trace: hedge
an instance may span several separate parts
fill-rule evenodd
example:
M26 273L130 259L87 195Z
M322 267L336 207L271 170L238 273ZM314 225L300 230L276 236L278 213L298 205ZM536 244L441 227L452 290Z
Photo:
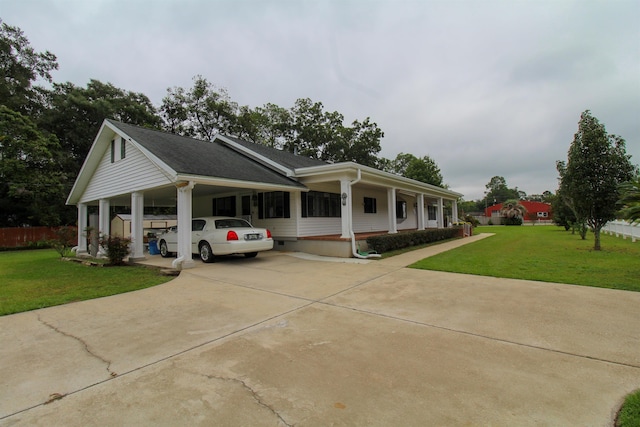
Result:
M390 234L368 237L366 240L369 248L381 253L418 245L421 245L453 238L460 236L460 227L429 229L409 232L405 232L394 234Z

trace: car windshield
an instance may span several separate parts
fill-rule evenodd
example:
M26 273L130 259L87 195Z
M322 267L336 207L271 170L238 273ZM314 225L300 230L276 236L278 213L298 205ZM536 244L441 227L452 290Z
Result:
M246 221L242 219L219 219L215 221L215 226L217 229L230 228L251 228L251 225Z

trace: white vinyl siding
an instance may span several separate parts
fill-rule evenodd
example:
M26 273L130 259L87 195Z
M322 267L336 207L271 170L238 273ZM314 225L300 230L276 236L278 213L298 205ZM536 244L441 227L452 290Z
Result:
M314 218L301 218L299 224L299 236L302 237L341 234L341 218L329 218L318 217Z
M403 194L396 197L398 202L402 201L406 202L406 211L407 217L403 220L399 218L396 219L397 223L397 230L406 230L417 229L417 208L415 205L418 200L414 197ZM395 210L394 215L395 217Z
M146 157L132 144L128 144L126 157L111 164L111 154L110 149L106 150L82 197L80 202L87 202L148 189L172 183L161 170Z
M364 189L356 187L352 188L353 198L353 231L357 233L388 230L388 206L386 189ZM376 214L365 213L364 202L365 197L376 199Z

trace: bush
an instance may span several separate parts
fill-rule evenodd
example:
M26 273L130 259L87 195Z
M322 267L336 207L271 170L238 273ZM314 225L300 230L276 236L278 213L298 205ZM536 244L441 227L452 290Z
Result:
M472 223L470 224L474 227L478 227L480 224L479 220L474 217L470 215L465 215L464 220L465 222Z
M131 242L131 239L118 236L101 236L100 242L100 246L104 247L111 265L125 265L124 259L126 258L130 251L129 246Z
M62 258L67 255L71 248L75 247L76 241L76 229L72 227L59 227L55 232L55 239L49 240L49 245L59 253Z
M523 219L519 217L514 217L512 218L502 218L501 221L502 225L513 225L518 226L523 224Z
M450 228L421 230L417 231L368 237L366 240L369 248L381 253L413 246L426 244L456 237L460 235L460 227L452 227Z

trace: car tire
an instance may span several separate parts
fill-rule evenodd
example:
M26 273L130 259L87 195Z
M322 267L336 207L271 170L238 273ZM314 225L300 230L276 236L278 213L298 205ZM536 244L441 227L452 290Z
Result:
M166 242L163 240L161 240L159 245L159 249L161 257L166 258L170 257L172 255L171 252L168 251L168 247Z
M258 252L253 252L249 253L246 253L243 255L247 258L253 258L257 256L258 254Z
M201 260L206 263L213 263L215 257L211 249L211 246L206 242L204 242L200 244L199 251Z

